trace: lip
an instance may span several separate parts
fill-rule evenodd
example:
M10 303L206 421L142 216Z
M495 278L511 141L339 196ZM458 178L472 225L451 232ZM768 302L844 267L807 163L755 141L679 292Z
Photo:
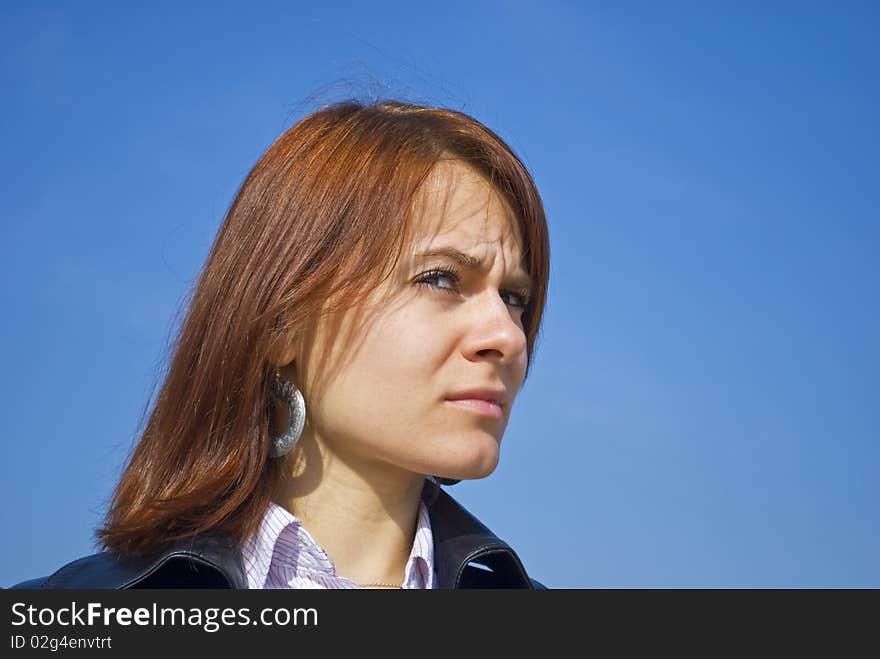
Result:
M463 410L469 411L492 418L499 419L502 417L502 406L497 402L474 398L465 398L463 399L447 399L446 402Z
M445 398L450 401L465 400L480 400L494 403L501 408L505 407L507 395L507 390L502 388L483 387L464 390L449 395Z
M461 409L496 419L501 419L506 404L507 392L505 388L491 387L479 387L452 393L445 398L447 402Z

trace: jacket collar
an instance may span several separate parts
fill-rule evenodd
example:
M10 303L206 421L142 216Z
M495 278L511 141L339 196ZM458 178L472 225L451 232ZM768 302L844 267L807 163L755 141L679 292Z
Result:
M239 547L224 535L206 533L171 545L159 552L135 558L125 558L106 552L84 557L65 566L41 583L41 588L81 588L118 589L175 585L186 588L188 578L193 586L247 589L247 582ZM515 552L436 484L427 480L422 496L429 513L434 541L435 586L442 589L469 587L498 587L531 588L532 584ZM192 563L203 569L193 571Z
M429 512L434 540L435 581L437 588L445 589L467 587L468 583L479 583L482 587L508 587L531 588L532 584L518 556L510 546L500 539L445 491L430 481L426 481L423 497ZM471 562L478 563L481 567L471 567ZM475 582L474 575L480 578ZM492 571L487 574L487 568Z

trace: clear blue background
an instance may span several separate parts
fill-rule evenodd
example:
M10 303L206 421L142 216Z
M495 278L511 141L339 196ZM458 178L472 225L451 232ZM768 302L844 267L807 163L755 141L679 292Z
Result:
M0 11L0 175L3 451L0 586L45 574L92 549L92 539L151 393L176 310L194 277L237 187L260 154L285 127L323 102L352 96L391 96L463 109L499 132L525 160L543 193L551 229L552 277L545 325L533 372L515 407L495 475L451 489L463 503L516 548L533 576L555 587L880 586L880 430L880 390L878 81L880 13L876 2L705 3L445 2L439 3L186 3L4 2Z

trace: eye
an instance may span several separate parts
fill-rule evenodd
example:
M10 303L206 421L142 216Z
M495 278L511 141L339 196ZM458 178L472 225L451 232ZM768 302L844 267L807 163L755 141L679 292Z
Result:
M427 286L451 294L458 292L457 285L460 280L458 273L453 268L440 268L421 274L416 283L423 286ZM453 282L453 287L442 286L434 282L440 282L444 280Z
M501 293L502 297L506 296L513 296L515 302L506 301L507 304L516 308L523 309L529 304L529 296L527 292L523 291L502 291Z
M415 282L421 286L427 286L448 294L458 294L459 275L455 269L448 267L434 269L421 275ZM512 291L504 290L500 292L502 299L509 297L504 302L509 306L519 309L525 309L529 302L530 298L528 290L516 291ZM452 286L444 286L437 282L445 281L452 282Z

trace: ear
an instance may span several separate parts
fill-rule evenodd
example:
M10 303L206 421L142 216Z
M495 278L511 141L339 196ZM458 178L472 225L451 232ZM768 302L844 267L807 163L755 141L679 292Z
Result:
M268 356L269 363L278 368L282 368L293 362L299 354L299 342L294 338L288 338L278 341L277 345L272 348Z

